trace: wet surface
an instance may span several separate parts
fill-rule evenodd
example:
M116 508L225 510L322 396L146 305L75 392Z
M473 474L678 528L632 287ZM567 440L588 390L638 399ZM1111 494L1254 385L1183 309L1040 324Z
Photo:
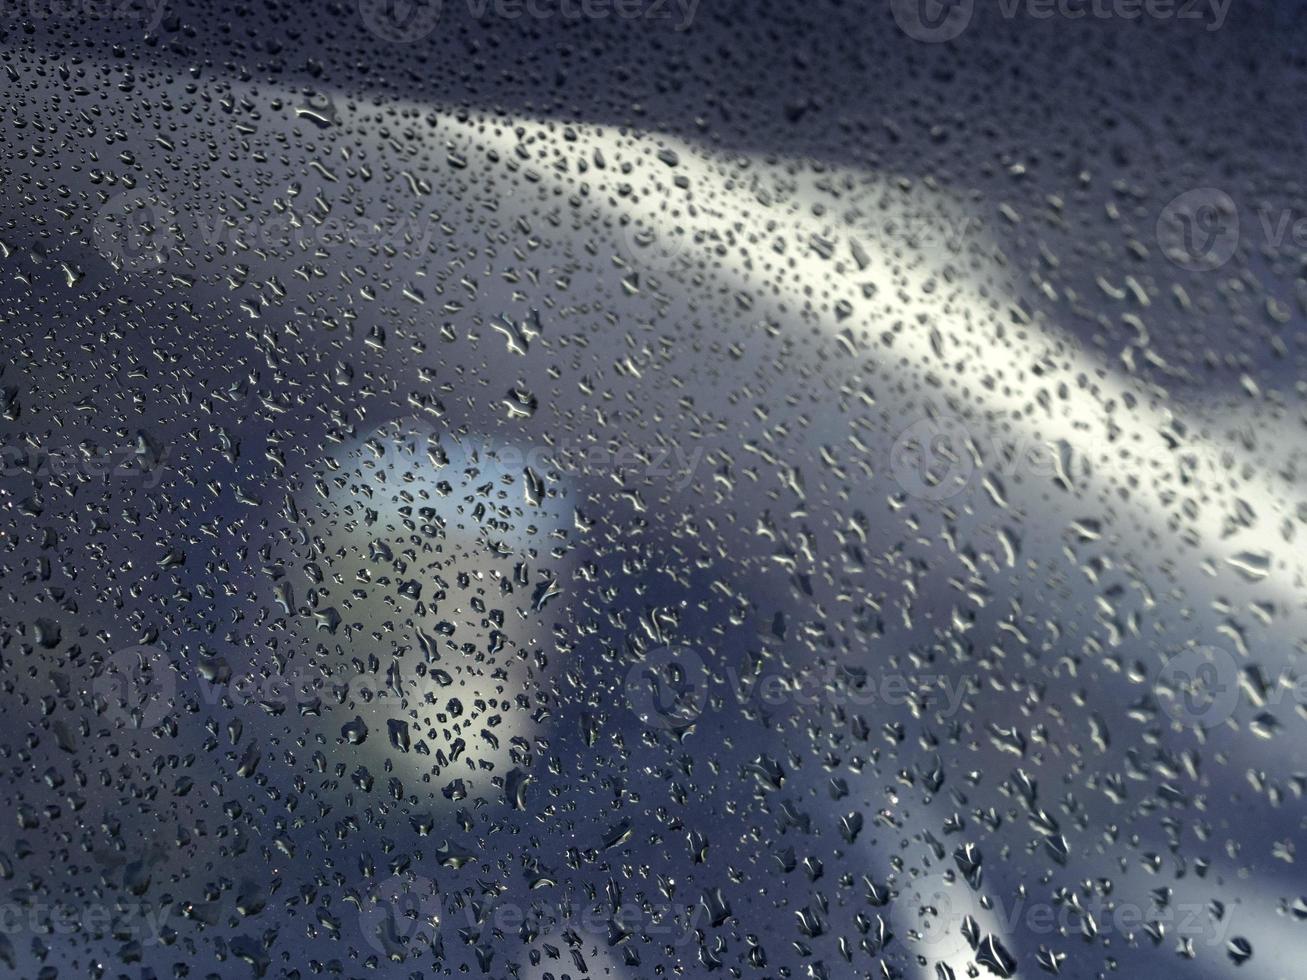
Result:
M1303 51L1297 5L875 3L866 7L641 2L361 4L23 6L4 11L0 50L9 96L0 145L0 471L2 776L11 816L0 835L0 964L20 977L641 977L1296 976L1307 904L1295 858L1303 823L1304 345Z

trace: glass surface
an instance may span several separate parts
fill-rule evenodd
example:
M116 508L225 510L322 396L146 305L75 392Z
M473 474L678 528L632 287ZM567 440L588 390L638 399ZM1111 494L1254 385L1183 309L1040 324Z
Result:
M0 585L0 977L39 978L792 978L1172 977L1298 980L1307 948L1307 887L1296 859L1304 831L1307 616L1307 220L1302 5L1251 0L875 0L867 4L668 0L351 0L307 3L168 0L13 0L0 11Z

